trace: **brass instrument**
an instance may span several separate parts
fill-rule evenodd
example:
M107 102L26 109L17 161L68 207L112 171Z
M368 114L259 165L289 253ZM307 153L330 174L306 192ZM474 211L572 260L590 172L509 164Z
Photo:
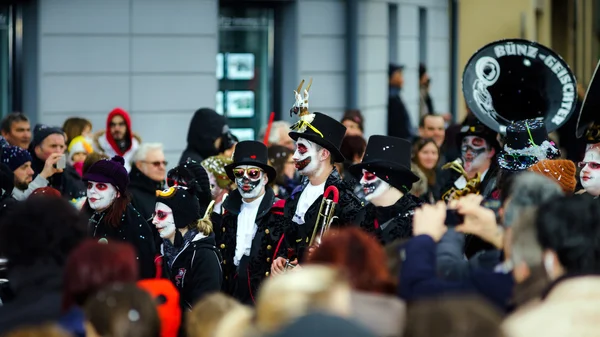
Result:
M451 169L461 174L466 179L467 183L466 187L462 189L458 189L454 187L451 188L442 195L442 200L446 201L451 200L455 200L460 198L468 194L480 194L481 176L479 172L473 179L469 179L467 174L462 165L462 160L459 158L452 162L445 164L441 169Z
M296 265L290 263L290 259L286 259L286 263L284 269L284 271L289 271L287 270L292 269L296 267Z
M334 216L335 210L339 200L339 190L334 186L329 186L324 192L322 201L319 210L316 222L313 231L312 235L309 242L309 247L316 245L318 246L321 242L322 237L329 229L333 221L338 217ZM332 198L328 200L329 194L332 194Z

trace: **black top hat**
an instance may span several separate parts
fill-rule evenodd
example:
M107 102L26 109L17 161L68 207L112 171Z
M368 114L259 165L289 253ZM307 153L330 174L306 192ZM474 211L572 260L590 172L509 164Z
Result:
M456 137L456 142L459 149L462 147L462 141L464 137L469 136L475 136L480 137L486 140L490 146L492 146L498 152L501 148L499 143L497 139L497 133L485 125L480 122L476 117L472 116L466 118L462 125L460 130Z
M336 162L343 162L345 159L340 150L341 144L346 132L346 127L336 120L324 114L317 112L302 116L298 122L291 127L293 131L288 134L295 142L299 138L303 138L313 142L323 147L329 151Z
M533 119L518 121L508 126L505 145L503 149L497 156L499 165L502 168L511 171L521 171L530 167L541 160L558 158L560 154L554 143L549 140L547 131L542 121Z
M513 121L539 118L544 120L548 132L554 131L566 122L575 109L576 79L566 62L556 53L544 46L534 42L520 39L508 39L491 43L478 50L470 59L463 73L463 93L468 107L482 123L502 134L506 134L506 129Z
M585 135L586 143L593 144L600 142L600 118L597 117L600 113L600 76L597 76L600 65L600 62L599 62L593 75L585 96L578 118L577 122L576 135L578 139Z
M225 170L229 178L233 181L236 181L233 172L233 168L243 165L249 165L261 168L268 175L269 182L273 182L276 177L276 171L272 166L268 165L268 148L261 142L248 140L237 143L233 156L233 163L225 166Z
M395 188L402 190L402 186L411 185L420 178L411 171L411 155L412 147L411 143L404 139L388 136L375 135L369 138L362 162L351 166L348 169L352 174L358 177L362 175L363 169L374 174L381 179L387 182Z

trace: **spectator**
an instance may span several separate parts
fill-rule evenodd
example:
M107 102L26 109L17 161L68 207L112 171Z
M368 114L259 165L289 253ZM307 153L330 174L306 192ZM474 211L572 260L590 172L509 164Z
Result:
M229 128L224 117L212 109L207 108L203 108L196 111L190 123L187 138L187 146L182 155L179 162L180 164L184 163L189 159L199 162L211 156L219 155L220 152L225 152L225 149L221 146L224 141L229 142L231 138Z
M10 145L21 147L23 149L28 149L32 138L32 135L29 120L25 114L18 112L14 112L4 117L0 123L0 131L2 135Z
M363 137L358 135L349 135L347 134L342 141L342 144L340 150L346 160L342 163L336 163L336 166L343 177L343 180L348 182L353 185L354 194L364 203L368 203L365 198L363 187L360 183L361 178L354 175L347 169L353 165L361 162L367 146L367 143Z
M106 121L106 129L100 131L94 135L94 144L95 150L107 154L107 156L112 157L117 155L123 157L125 161L125 167L128 172L131 170L131 159L142 141L140 137L133 132L131 124L131 120L128 112L121 108L114 108L109 114Z
M293 151L286 147L279 145L271 145L268 149L269 164L274 167L277 173L277 176L274 181L268 183L271 185L276 196L281 199L287 199L291 194L291 193L297 185L294 179L296 169L294 161L292 159Z
M94 163L100 160L106 159L110 159L106 154L99 152L94 152L86 156L82 169L82 173L85 174Z
M433 139L438 147L442 147L445 139L445 123L443 117L439 115L425 115L420 118L419 124L419 136L422 138L429 138Z
M68 153L67 162L70 166L71 164L80 176L83 176L83 166L86 158L89 154L93 153L93 148L91 144L87 139L82 136L77 136L70 141L67 150Z
M421 118L425 116L435 114L432 100L429 92L431 80L424 64L419 64L419 76L420 98L420 114ZM438 146L442 146L439 143Z
M388 130L387 135L405 139L410 141L412 137L412 126L408 112L400 96L400 92L404 84L403 75L403 66L401 66L390 64L388 70L389 87L388 108Z
M414 142L412 152L412 161L425 176L427 185L425 193L420 197L430 203L434 201L434 196L440 194L436 189L437 183L436 179L438 174L438 169L440 158L440 150L436 142L431 138L419 138Z
M361 110L347 110L342 118L341 122L346 128L346 136L353 135L357 135L363 137L364 127L363 123L364 119L360 111Z
M135 209L139 211L143 218L147 220L151 218L153 213L156 202L156 191L165 189L166 170L167 162L163 150L163 145L159 143L142 143L133 156L132 161L133 165L129 173L130 184L129 185L129 191L132 196L132 204Z
M0 255L8 259L8 278L15 298L0 307L0 335L21 326L41 324L59 319L62 290L62 271L69 254L86 237L86 224L75 208L62 198L31 198L15 205L0 221Z
M188 313L186 327L187 336L194 337L213 337L216 329L220 321L230 312L234 309L241 307L241 304L232 298L220 292L209 295L206 296L193 306L192 311Z
M61 196L60 192L57 190L51 187L41 187L34 190L29 197L29 198L38 197L56 197L60 198Z
M81 136L91 145L93 141L91 140L92 134L92 124L89 120L82 118L77 117L73 117L67 119L64 123L62 128L66 135L67 142L67 146L70 146L72 140L77 137Z
M2 162L7 165L14 175L14 188L12 192L12 197L16 200L20 201L25 200L35 189L48 186L48 178L61 171L53 167L59 159L60 154L52 154L48 159L42 171L33 180L34 173L32 166L32 157L28 151L16 146L10 146L2 149Z
M272 123L268 141L268 147L275 145L283 146L293 151L295 150L295 145L294 141L290 138L288 134L291 126L288 122L284 121L276 121ZM260 134L261 136L259 140L263 140L267 127L265 127Z

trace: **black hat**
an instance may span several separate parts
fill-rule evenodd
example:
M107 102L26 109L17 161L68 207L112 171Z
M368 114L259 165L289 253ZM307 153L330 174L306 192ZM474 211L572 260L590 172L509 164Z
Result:
M519 39L508 39L490 43L476 52L468 62L463 73L463 93L468 107L483 124L504 135L507 128L513 121L538 118L544 121L548 132L556 130L570 118L576 106L576 79L566 62L557 54L548 48L535 42Z
M194 195L198 198L200 205L200 214L204 214L206 209L212 200L209 177L207 172L201 164L189 158L187 161L170 170L167 175L167 183L169 187L177 185L187 187L193 190Z
M535 119L518 121L508 126L504 147L497 157L499 166L505 170L514 171L520 171L525 170L532 166L541 160L558 158L560 154L554 143L550 141L545 126L543 122Z
M296 131L289 132L289 136L296 142L299 138L304 138L321 146L329 151L336 162L343 162L345 159L340 150L341 144L346 132L346 127L336 120L326 115L316 111L315 113L302 116L299 122L293 125L291 129Z
M42 143L44 139L53 134L60 134L64 136L65 134L61 128L57 127L48 126L43 124L38 124L34 127L33 134L33 138L29 149L33 149L37 146Z
M498 152L501 148L497 138L498 134L494 131L482 123L474 116L468 116L463 123L459 132L456 137L456 142L459 149L462 147L462 140L467 136L475 136L480 137L486 140L490 146L491 146Z
M379 178L387 182L392 186L402 191L404 186L408 186L419 180L419 177L411 171L411 153L412 147L411 143L404 139L388 136L375 135L369 138L362 162L351 166L347 169L355 176L361 176L363 169L374 174Z
M600 62L599 62L593 75L585 96L578 118L577 122L576 135L578 139L585 135L586 143L593 144L600 142L600 118L598 118L600 107L600 78L597 74L600 66Z
M173 213L176 228L184 228L189 225L192 224L201 218L199 202L195 195L187 187L179 186L173 186L164 191L160 191L155 202L160 202L170 207Z
M275 181L276 175L276 171L272 166L268 165L268 148L261 142L249 140L240 142L237 144L233 155L233 163L225 166L225 170L229 178L233 181L236 181L233 172L233 168L243 165L249 165L261 168L267 175L270 183L271 182Z

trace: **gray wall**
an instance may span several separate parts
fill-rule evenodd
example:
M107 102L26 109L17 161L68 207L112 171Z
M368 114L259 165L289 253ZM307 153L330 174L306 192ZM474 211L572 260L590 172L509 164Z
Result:
M134 131L140 134L143 140L164 143L168 160L174 162L178 159L186 143L187 127L194 111L202 106L214 107L217 84L215 76L217 45L218 1L212 0L41 0L39 7L39 37L38 112L41 123L60 124L70 116L83 116L92 120L95 130L104 129L106 114L114 107L120 106L131 112Z

